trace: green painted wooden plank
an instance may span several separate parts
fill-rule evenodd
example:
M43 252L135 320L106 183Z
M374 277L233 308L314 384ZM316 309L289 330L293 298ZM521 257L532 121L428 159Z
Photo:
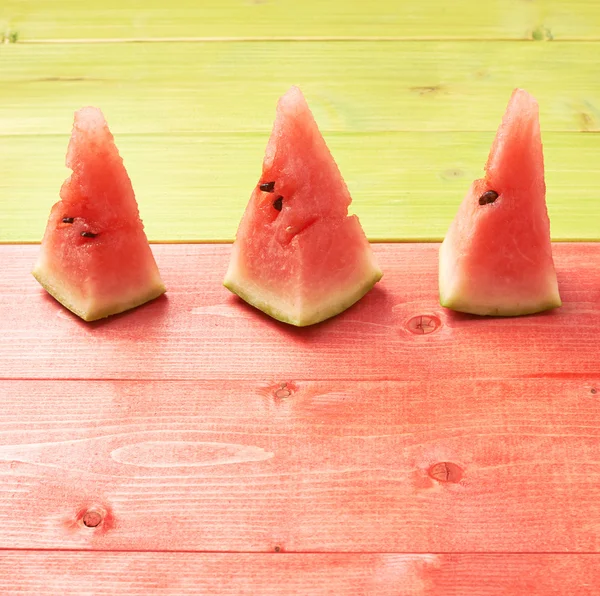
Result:
M438 240L442 238L473 178L481 176L494 132L406 132L402 133L326 134L326 139L345 177L354 199L352 209L358 215L371 240ZM240 218L259 175L268 133L247 134L185 135L117 135L116 140L132 179L148 234L152 241L228 241L233 239ZM57 200L61 183L69 173L63 162L69 134L60 135L0 137L0 242L40 241L51 205ZM576 133L544 133L549 209L554 240L600 240L600 204L597 197L600 184L600 135Z
M72 0L3 0L0 10L0 26L2 30L16 32L21 40L50 39L77 39L215 37L379 36L391 36L407 38L555 38L600 37L600 7L595 0L489 0L475 4L472 0L429 0L422 2L411 0L376 0L369 2L337 0L176 0L166 3L162 0L104 0L100 2Z
M268 131L272 124L276 100L292 83L301 85L323 131L347 132L421 130L495 130L514 86L524 86L540 100L542 125L545 131L600 130L600 43L465 42L222 42L200 43L0 45L0 130L4 134L66 133L70 129L73 110L90 103L102 108L114 130L127 133L238 132Z

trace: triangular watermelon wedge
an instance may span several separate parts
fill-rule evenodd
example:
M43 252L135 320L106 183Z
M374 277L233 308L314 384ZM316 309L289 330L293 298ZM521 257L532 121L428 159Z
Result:
M67 152L66 165L74 171L64 183L60 191L61 200L52 208L33 275L48 292L67 308L88 322L125 311L160 296L165 290L141 221L132 185L107 124L100 110L90 107L76 111L72 134Z
M524 90L516 89L513 93L489 155L485 178L474 181L440 248L439 277L440 302L443 306L459 311L480 315L514 316L534 313L561 306L551 246L550 227L545 198L544 165L537 101Z
M348 216L348 207L352 200L347 187L317 125L301 91L295 86L279 100L275 122L266 150L261 177L253 192L237 232L230 263L224 282L225 286L249 303L278 320L298 326L314 324L340 313L363 297L382 276L369 243L356 216Z

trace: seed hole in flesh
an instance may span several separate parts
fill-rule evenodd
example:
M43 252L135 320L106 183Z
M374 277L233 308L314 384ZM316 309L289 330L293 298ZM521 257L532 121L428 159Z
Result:
M82 233L81 231L81 236L85 238L93 238L97 237L98 234L91 232L87 231L83 231Z
M263 183L259 185L260 190L264 192L270 193L274 192L275 182L276 181L270 181L272 182Z
M479 198L479 204L482 205L491 204L495 202L495 200L499 197L498 193L492 190L491 190L484 192Z
M62 220L62 222L66 224L70 224L74 223L74 218L72 217L64 217Z
M277 211L281 211L282 209L283 198L284 197L280 196L273 202L273 206Z

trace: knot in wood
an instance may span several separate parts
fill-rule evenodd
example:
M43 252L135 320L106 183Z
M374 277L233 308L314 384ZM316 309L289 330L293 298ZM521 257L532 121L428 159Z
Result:
M291 397L292 393L292 391L290 387L289 387L287 383L283 382L284 383L280 383L279 387L275 390L274 394L276 398L281 399L285 399Z
M82 522L86 527L94 528L98 526L102 523L103 516L100 512L93 510L89 510L83 515Z
M435 332L441 325L440 319L434 315L419 315L414 317L413 317L407 322L406 327L410 332L417 335L428 334Z
M456 464L451 462L440 462L431 466L428 471L430 477L442 483L459 483L464 474L464 470Z

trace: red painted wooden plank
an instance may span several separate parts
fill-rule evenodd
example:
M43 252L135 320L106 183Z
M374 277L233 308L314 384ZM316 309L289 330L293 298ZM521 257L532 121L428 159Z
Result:
M43 292L29 273L38 248L34 246L0 246L0 313L0 378L263 379L267 377L329 379L401 379L504 378L554 376L586 378L599 370L600 300L600 244L558 244L554 247L564 305L560 310L532 317L483 320L442 310L437 301L437 245L417 244L375 245L385 277L359 304L342 315L316 327L297 329L275 322L233 297L221 284L231 247L222 245L166 245L154 247L169 292L167 297L128 314L92 325L79 322ZM422 320L430 333L422 334Z
M533 552L600 551L600 372L586 379L467 380L379 381L309 381L274 378L257 381L130 382L126 381L2 381L0 417L0 548L39 548L302 552Z
M237 554L85 552L55 552L5 551L0 554L0 593L5 594L23 594L53 596L78 596L88 594L112 596L116 593L126 596L182 596L186 595L313 596L466 596L495 596L499 594L514 596L589 596L597 594L600 583L600 556L579 554L475 555L314 554Z

